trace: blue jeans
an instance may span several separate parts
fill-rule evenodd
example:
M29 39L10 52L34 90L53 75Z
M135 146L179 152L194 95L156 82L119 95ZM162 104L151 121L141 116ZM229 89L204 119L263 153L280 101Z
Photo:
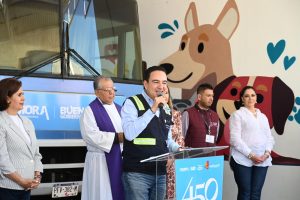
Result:
M231 157L230 162L231 169L233 170L236 183L238 187L238 193L237 200L260 200L261 194L261 193L266 176L268 168L269 167L259 167L257 166L247 167L239 164L234 161L233 157Z
M125 199L128 200L163 200L165 196L166 190L166 175L157 175L159 176L141 173L133 172L123 172L122 179L123 177L123 182L125 194Z
M17 190L4 188L0 188L0 200L30 200L30 190L27 191L23 190Z

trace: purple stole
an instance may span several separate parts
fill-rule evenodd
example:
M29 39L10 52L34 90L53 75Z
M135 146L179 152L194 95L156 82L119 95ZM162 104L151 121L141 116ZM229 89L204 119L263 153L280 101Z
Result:
M118 144L113 144L111 149L109 153L105 153L108 170L110 179L111 188L113 200L123 200L124 198L124 192L123 185L121 180L122 172L122 158L121 154L120 145ZM98 126L100 131L115 132L116 132L111 120L109 116L101 102L96 98L93 102L91 102L89 106L90 106L96 120L97 126ZM121 107L119 105L115 104L116 108L120 114Z

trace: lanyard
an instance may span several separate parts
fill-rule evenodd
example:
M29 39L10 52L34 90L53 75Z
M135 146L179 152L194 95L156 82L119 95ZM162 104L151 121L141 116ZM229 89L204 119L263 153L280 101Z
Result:
M200 113L201 117L202 117L207 129L209 136L211 133L211 120L212 122L211 117L211 113L208 109L207 113L208 111L207 117L207 121L205 118L203 113L202 112Z

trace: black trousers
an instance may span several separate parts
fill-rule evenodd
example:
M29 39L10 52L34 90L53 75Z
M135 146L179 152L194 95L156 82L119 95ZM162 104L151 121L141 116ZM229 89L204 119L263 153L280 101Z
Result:
M0 187L0 200L30 200L30 190L27 191L23 190L18 190L3 188Z

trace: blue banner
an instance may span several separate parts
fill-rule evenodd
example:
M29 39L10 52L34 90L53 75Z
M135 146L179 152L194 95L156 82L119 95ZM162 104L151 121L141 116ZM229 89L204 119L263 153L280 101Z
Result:
M224 160L223 156L215 156L211 157L207 157L175 160L176 188L176 199L179 200L222 200L223 173L224 167Z
M95 95L84 94L66 93L58 93L36 92L25 91L25 104L23 108L20 112L21 115L27 117L31 119L35 127L38 136L40 136L39 139L54 138L61 138L80 137L80 132L79 120L84 108L88 106L90 102L96 98ZM122 106L125 99L125 96L116 96L115 102ZM77 133L76 136L67 136L68 133Z

